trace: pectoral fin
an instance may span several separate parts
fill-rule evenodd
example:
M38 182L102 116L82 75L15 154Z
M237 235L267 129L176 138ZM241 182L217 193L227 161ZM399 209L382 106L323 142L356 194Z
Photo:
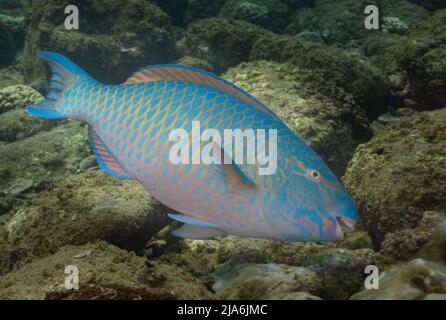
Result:
M228 185L231 190L253 190L256 186L255 182L241 169L225 151L220 145L215 142L210 142L215 144L215 147L221 148L221 159L220 164L213 164L209 165L209 169L211 174L217 179L224 181ZM225 158L226 160L227 163L225 163Z

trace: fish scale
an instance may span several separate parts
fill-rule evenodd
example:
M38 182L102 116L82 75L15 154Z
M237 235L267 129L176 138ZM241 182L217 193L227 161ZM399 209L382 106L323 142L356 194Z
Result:
M290 130L270 109L241 89L219 77L194 68L175 65L160 65L141 69L121 85L107 85L99 83L68 59L56 53L43 52L38 55L47 61L57 82L52 81L46 101L26 108L31 114L48 118L59 118L68 117L82 120L89 124L90 139L100 167L108 173L120 178L136 179L158 200L176 212L168 215L173 219L183 222L183 226L174 232L178 236L189 238L209 238L220 235L233 235L295 241L332 241L342 236L340 221L346 226L353 227L358 217L353 202L341 183L312 149ZM260 163L194 164L173 164L169 157L173 142L168 139L174 129L184 129L193 138L193 121L199 121L201 132L209 128L216 129L223 138L225 129L253 130L266 138L270 138L272 130L277 131L277 171L265 176L259 173ZM257 140L254 158L266 152L270 153L268 141ZM212 144L227 155L233 151L248 152L247 146L236 150L224 149L228 146L223 141ZM200 147L206 147L202 141Z

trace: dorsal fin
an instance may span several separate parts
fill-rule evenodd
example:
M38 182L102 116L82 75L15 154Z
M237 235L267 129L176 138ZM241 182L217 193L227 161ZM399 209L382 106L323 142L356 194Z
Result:
M166 64L164 65L156 65L143 68L134 73L131 77L127 79L126 83L152 82L162 80L174 80L178 81L191 82L214 88L223 91L228 94L238 98L245 102L266 113L275 117L280 120L270 109L258 100L240 88L228 81L211 73L193 67L171 64Z
M124 179L131 179L131 178L109 151L105 144L102 141L93 128L89 127L89 139L93 150L96 156L99 166L107 173L113 176Z

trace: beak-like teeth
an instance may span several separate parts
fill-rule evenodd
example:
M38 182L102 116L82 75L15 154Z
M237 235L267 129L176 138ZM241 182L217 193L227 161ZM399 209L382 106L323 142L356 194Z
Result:
M339 223L337 223L336 226L336 232L335 239L338 240L342 240L344 237L344 235L341 227Z
M352 219L346 218L342 219L344 220L345 227L348 228L349 231L354 231L356 223L356 221Z
M354 231L356 222L355 220L349 218L345 218L338 216L336 218L338 224L349 231Z

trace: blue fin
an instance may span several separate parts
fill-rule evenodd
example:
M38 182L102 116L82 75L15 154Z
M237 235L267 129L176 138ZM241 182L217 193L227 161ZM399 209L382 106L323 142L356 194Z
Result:
M35 104L37 105L27 106L26 111L32 115L48 119L61 119L65 117L62 115L57 111L51 108L46 108L40 104Z
M184 225L178 229L172 232L175 236L187 239L206 239L215 238L213 237L224 235L224 232L216 228L207 227L203 227L186 224Z
M89 130L89 139L97 159L97 161L101 169L102 169L107 173L115 177L123 179L133 179L126 172L118 162L109 151L109 150L99 137L95 131L90 127Z
M173 214L169 213L168 216L169 217L172 219L183 223L201 227L207 227L218 228L218 225L204 221L196 220L187 216L188 215Z
M67 58L59 54L52 52L40 52L36 55L47 61L52 73L52 76L50 82L50 90L47 95L45 101L27 107L26 109L30 114L44 118L56 119L65 118L60 109L63 99L63 93L70 85L75 78L80 76L89 77L87 73Z
M240 99L245 103L249 104L265 113L275 117L277 120L282 121L274 112L261 102L242 89L230 82L213 74L200 69L188 66L172 64L166 64L162 65L155 65L142 68L133 74L126 82L127 83L149 82L161 80L173 80L178 81L191 82L223 91L230 95Z

